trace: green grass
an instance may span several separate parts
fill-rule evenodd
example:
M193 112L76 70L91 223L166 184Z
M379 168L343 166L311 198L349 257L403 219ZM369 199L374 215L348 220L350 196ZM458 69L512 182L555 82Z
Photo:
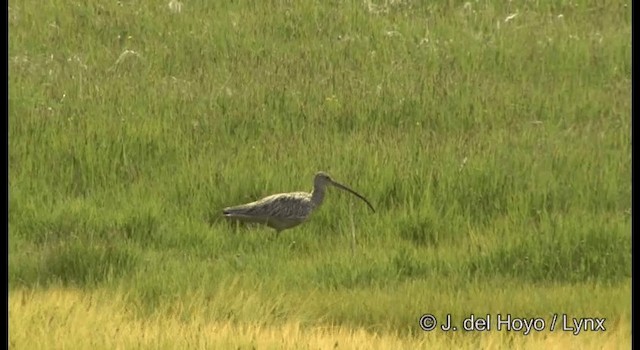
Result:
M423 313L466 315L501 312L543 318L554 312L628 319L630 303L631 251L631 18L630 3L618 1L603 7L596 1L554 2L414 2L410 1L350 2L185 2L180 13L172 13L166 3L138 2L55 1L41 3L12 2L9 6L9 280L11 290L60 288L99 289L121 294L140 317L190 317L199 312L219 322L299 322L304 325L334 324L421 335L416 319ZM272 193L311 189L313 174L322 169L367 197L376 207L375 215L359 202L333 189L309 222L275 236L270 228L229 226L219 215L223 207L251 201ZM358 244L352 251L352 219ZM177 303L188 303L187 311L176 311Z

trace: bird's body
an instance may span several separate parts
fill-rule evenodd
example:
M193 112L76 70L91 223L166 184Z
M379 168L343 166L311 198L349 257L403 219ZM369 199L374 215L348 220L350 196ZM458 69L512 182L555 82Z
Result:
M320 172L316 174L314 181L314 188L312 192L296 192L275 194L253 202L223 209L223 214L226 218L251 223L257 223L264 224L274 229L278 232L299 225L309 218L312 212L322 204L325 194L326 186L329 184L350 192L362 199L374 210L370 203L363 197L345 186L334 181L325 173Z
M305 221L316 207L311 201L311 194L304 192L274 194L257 201L233 207L225 208L223 212L225 217L234 219L245 222L250 222L264 224L279 231L296 226Z

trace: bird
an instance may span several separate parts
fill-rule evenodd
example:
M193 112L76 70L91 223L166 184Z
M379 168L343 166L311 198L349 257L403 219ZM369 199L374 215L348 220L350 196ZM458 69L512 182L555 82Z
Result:
M314 186L312 192L295 192L274 194L250 203L224 208L222 212L224 217L228 219L248 223L257 223L266 225L271 228L275 229L277 234L286 229L289 229L299 225L307 220L314 210L318 208L322 203L324 199L327 186L330 185L349 192L364 201L375 214L375 209L366 198L346 186L335 181L325 172L320 171L315 174L314 179Z

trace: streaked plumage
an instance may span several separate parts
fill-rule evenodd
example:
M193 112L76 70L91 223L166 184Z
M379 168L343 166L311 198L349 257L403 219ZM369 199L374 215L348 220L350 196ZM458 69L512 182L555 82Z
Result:
M329 175L323 172L319 172L315 175L314 182L314 187L312 193L304 192L298 192L275 194L253 202L237 206L225 208L222 213L226 218L246 222L250 222L264 224L274 229L278 232L298 225L305 221L310 216L312 212L322 204L324 197L327 184L331 185L350 192L366 202L369 207L375 212L374 208L364 197L347 187L332 180Z

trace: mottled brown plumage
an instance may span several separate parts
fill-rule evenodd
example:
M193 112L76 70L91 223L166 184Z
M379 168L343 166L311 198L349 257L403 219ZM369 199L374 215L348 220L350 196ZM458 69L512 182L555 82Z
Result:
M375 212L374 208L364 197L347 187L331 179L329 175L323 172L319 172L315 175L314 182L314 187L312 193L304 192L298 192L275 194L253 202L237 206L225 208L222 213L226 218L245 222L265 224L279 232L283 230L297 226L309 218L312 212L322 204L324 197L327 184L331 185L349 192L366 202L369 207Z

